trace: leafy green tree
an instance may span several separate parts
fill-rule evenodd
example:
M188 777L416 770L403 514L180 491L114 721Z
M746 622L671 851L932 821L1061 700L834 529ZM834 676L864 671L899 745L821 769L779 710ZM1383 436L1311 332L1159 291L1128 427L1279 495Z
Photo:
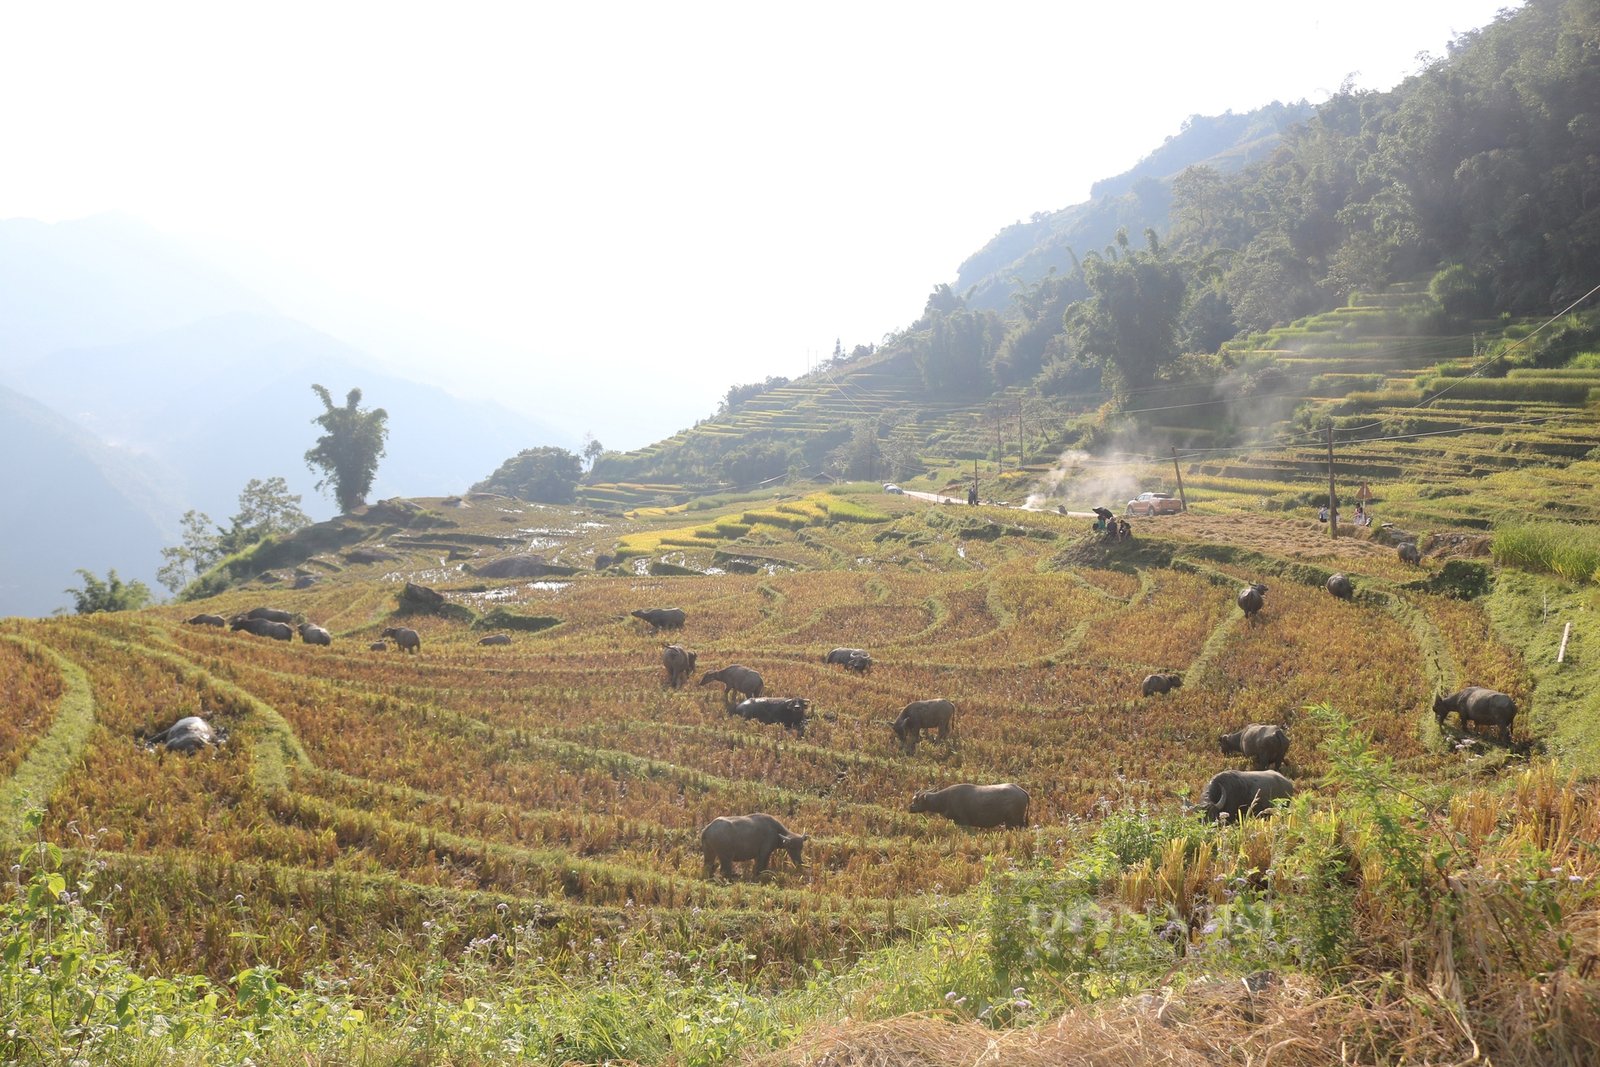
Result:
M1177 331L1184 304L1186 282L1181 265L1165 260L1150 233L1148 252L1130 248L1125 232L1119 232L1117 244L1123 253L1115 260L1095 256L1086 258L1082 268L1091 296L1070 306L1064 323L1076 351L1101 363L1119 395L1150 386L1161 369L1177 357Z
M595 463L605 451L604 446L595 438L591 435L587 435L582 453L585 466L591 473Z
M580 457L565 449L553 445L524 450L505 462L485 480L472 486L473 491L496 492L526 500L544 503L567 503L573 500L582 471Z
M330 486L342 512L348 513L364 503L371 486L379 461L384 456L387 436L387 412L381 408L366 410L360 408L361 390L355 387L349 391L345 406L336 408L327 389L314 383L312 388L324 405L325 412L311 420L325 430L315 446L304 454L308 468L323 475L316 485L319 492Z
M251 479L238 497L239 512L233 516L227 529L217 525L205 513L190 509L182 518L182 539L180 544L162 549L164 564L158 572L158 581L171 592L177 592L224 557L249 547L272 535L289 533L310 524L311 520L300 507L301 495L290 493L285 479L280 476L263 480Z
M74 609L77 614L138 610L152 602L153 596L150 589L142 581L122 582L114 568L109 570L106 579L102 580L86 569L79 568L76 572L83 580L83 587L63 590L74 600Z

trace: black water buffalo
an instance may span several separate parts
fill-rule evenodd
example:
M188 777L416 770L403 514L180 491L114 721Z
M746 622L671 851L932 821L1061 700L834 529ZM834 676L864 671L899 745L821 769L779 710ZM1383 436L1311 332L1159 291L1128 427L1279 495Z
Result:
M1253 759L1256 770L1280 770L1291 740L1284 726L1254 723L1232 733L1224 734L1219 737L1219 748L1223 755L1241 755Z
M686 612L679 608L650 608L632 611L631 616L641 620L649 626L652 633L662 629L680 629L686 623Z
M1353 584L1346 574L1338 573L1330 576L1326 583L1326 590L1333 596L1340 599L1351 600L1354 594Z
M1483 687L1471 686L1448 695L1435 695L1433 706L1436 719L1441 726L1452 711L1458 713L1463 731L1472 722L1500 728L1506 744L1511 744L1513 723L1517 710L1514 700L1505 693Z
M913 797L909 809L913 813L930 812L942 815L960 825L981 828L990 828L998 826L1026 827L1030 796L1026 790L1015 784L976 785L964 783L949 786L942 789L920 791Z
M752 878L758 877L766 868L772 853L780 848L788 852L797 867L803 866L801 855L806 836L792 833L777 819L765 813L757 813L749 815L717 817L702 830L701 845L704 857L704 876L710 879L719 863L725 879L733 879L732 865L735 861L754 860Z
M387 627L381 632L381 636L393 639L397 648L412 654L420 651L421 642L419 634L414 629L402 627Z
M1258 583L1253 583L1239 591L1237 595L1237 603L1244 613L1247 620L1254 618L1264 605L1264 596L1268 590L1266 585Z
M279 609L267 607L258 607L246 613L245 617L249 619L262 619L275 622L286 623L292 623L295 617L293 613Z
M208 746L221 743L216 732L204 719L197 716L187 716L178 720L171 726L157 734L143 740L148 749L163 746L169 751L192 753Z
M830 665L837 664L848 666L851 659L861 657L870 658L867 652L861 649L840 647L833 649L823 657L823 662Z
M1183 683L1181 675L1173 673L1147 675L1140 686L1143 697L1148 697L1152 695L1165 694L1174 689L1181 688Z
M698 684L703 686L713 682L719 682L725 685L724 700L732 704L736 695L748 697L759 697L763 690L764 684L761 675L755 670L735 664L720 669L706 672Z
M1228 818L1236 820L1246 813L1261 814L1270 810L1273 801L1291 798L1296 791L1293 782L1279 772L1270 770L1252 771L1227 770L1214 775L1206 785L1199 808L1212 821Z
M730 712L748 720L753 720L766 724L777 724L803 735L807 719L808 701L803 698L759 697L740 701Z
M251 619L245 616L236 616L229 622L230 630L236 632L242 630L256 635L284 641L292 641L295 631L288 623L258 618Z
M369 643L369 650L374 651L384 651L388 649L388 642L379 640Z
M185 620L185 624L211 626L220 628L227 625L227 620L219 615L202 613Z
M697 657L696 653L676 644L667 644L662 649L662 661L667 673L667 684L673 688L678 688L687 681L695 667Z
M911 702L905 706L892 724L892 730L906 752L913 753L920 742L922 730L937 731L937 740L944 741L951 727L956 710L955 705L947 699L935 698Z
M1397 545L1397 554L1400 561L1413 566L1420 564L1421 555L1417 545L1412 542L1405 542Z
M850 657L844 664L845 669L857 673L864 674L871 670L874 661L870 655L862 654Z
M476 643L480 646L507 646L513 643L510 635L505 633L498 633L483 637Z
M332 635L326 628L309 623L303 623L297 628L304 644L331 646L332 640Z

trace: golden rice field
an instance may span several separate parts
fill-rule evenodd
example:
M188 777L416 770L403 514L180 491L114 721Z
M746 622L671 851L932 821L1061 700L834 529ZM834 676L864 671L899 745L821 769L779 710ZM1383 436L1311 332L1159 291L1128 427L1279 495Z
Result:
M846 959L926 920L936 902L974 888L995 866L1067 851L1098 812L1132 803L1174 808L1218 770L1246 765L1218 754L1216 735L1256 720L1290 726L1290 774L1313 790L1327 767L1304 704L1332 700L1404 768L1455 775L1480 756L1440 735L1428 707L1434 690L1478 683L1527 697L1523 664L1476 605L1402 588L1415 575L1377 546L1343 543L1330 561L1292 520L1262 520L1249 565L1193 550L1223 533L1203 519L1140 524L1127 551L1087 544L1082 520L890 503L875 523L855 515L794 531L760 530L758 548L803 561L803 568L656 578L631 565L554 580L481 582L428 546L376 565L325 560L325 578L304 591L257 584L208 601L126 614L0 623L0 773L9 776L79 685L92 700L92 724L48 781L44 836L71 847L75 863L99 865L123 948L155 967L225 977L260 959L298 978L323 965L382 987L396 952L427 934L460 943L501 929L537 929L551 955L573 954L620 923L654 923L665 946L690 947L738 936L749 948L748 972L779 974L818 959ZM705 879L697 836L712 817L767 811L809 837L802 869L780 856L760 882ZM761 672L769 695L806 697L813 716L802 736L728 715L718 686L667 688L660 653L666 639L695 650L701 671L738 662ZM978 832L907 810L914 791L959 782L1018 782L1032 794L1029 829ZM559 617L561 624L495 648L476 644L486 631L444 617L395 615L403 580L426 582L467 608ZM270 602L330 628L336 641L327 649L182 624L194 610L229 613ZM959 707L952 739L901 752L887 725L908 701L945 696ZM194 757L150 754L135 739L197 714L228 732L225 745ZM611 545L623 531L588 524L580 535L528 531L573 561ZM1337 601L1291 566L1348 569L1363 592L1354 602ZM689 614L682 632L652 635L629 611L675 605ZM1263 616L1247 623L1233 602L1237 585L1260 578L1271 586ZM868 648L876 663L864 676L821 661L835 645ZM368 648L386 625L418 630L420 654ZM1187 684L1167 697L1140 698L1140 679L1155 671L1183 671ZM493 526L540 521L540 508L505 505Z

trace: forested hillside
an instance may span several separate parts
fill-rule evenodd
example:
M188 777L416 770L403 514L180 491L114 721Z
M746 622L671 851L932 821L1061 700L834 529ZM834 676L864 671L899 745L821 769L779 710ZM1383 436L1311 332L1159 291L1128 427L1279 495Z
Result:
M840 347L821 371L798 381L776 380L731 388L718 416L646 450L605 456L594 470L595 499L667 495L758 483L792 474L904 478L923 472L950 474L963 461L1048 462L1067 445L1159 452L1169 445L1228 445L1322 415L1346 436L1377 436L1357 411L1332 410L1322 401L1355 390L1420 386L1344 366L1339 389L1301 377L1283 357L1304 355L1301 337L1285 348L1266 343L1266 331L1299 328L1307 317L1353 304L1372 313L1347 319L1334 345L1356 340L1393 351L1432 337L1434 360L1409 367L1412 374L1498 378L1518 366L1561 367L1592 330L1583 319L1567 323L1564 342L1504 347L1510 356L1478 366L1487 335L1579 305L1600 278L1600 12L1578 0L1538 0L1471 34L1390 92L1343 90L1309 114L1281 105L1227 121L1197 121L1137 171L1099 187L1092 203L1008 229L964 265L960 283L935 285L919 318L879 343ZM1166 165L1212 149L1219 129L1237 157L1269 142L1271 152L1243 167L1192 165L1171 179L1170 195L1155 177ZM1066 238L1086 212L1124 225L1104 244L1073 246ZM992 295L1001 276L1011 288L1005 308Z

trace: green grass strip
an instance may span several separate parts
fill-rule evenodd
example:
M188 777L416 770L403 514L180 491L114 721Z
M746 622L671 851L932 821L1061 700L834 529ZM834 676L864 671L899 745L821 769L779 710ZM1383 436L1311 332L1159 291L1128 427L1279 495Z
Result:
M80 758L96 719L93 693L85 673L79 666L45 645L18 636L6 635L4 639L15 643L33 655L52 661L62 674L63 690L55 719L48 732L31 747L8 781L0 785L0 839L8 843L21 843L25 815L31 809L44 806Z

